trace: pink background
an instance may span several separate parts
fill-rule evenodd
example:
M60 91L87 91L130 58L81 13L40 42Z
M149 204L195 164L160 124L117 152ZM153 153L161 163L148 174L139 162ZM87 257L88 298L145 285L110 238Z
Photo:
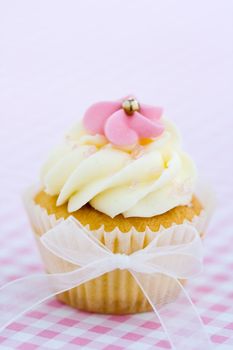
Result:
M233 132L233 67L233 1L186 1L124 0L42 1L0 1L0 177L1 181L0 202L0 260L1 264L0 283L41 269L21 202L20 194L26 186L37 179L40 166L49 149L60 140L65 130L81 116L89 104L97 100L114 99L134 92L143 102L164 106L166 115L177 123L183 133L185 148L192 154L200 170L214 186L218 200L218 206L206 242L206 276L190 284L189 290L205 318L210 318L208 332L223 349L232 349L233 315L231 308L233 293L232 281L233 263L231 248L233 241L232 223L233 191ZM34 338L36 330L30 328L30 322L25 318L24 328L17 326L3 332L1 349L9 349L14 346L25 350L35 349L43 343L43 349L57 348L46 337ZM58 310L60 317L83 317L72 314L69 308L57 305L54 312L47 305L43 305L46 321L36 324L42 330L54 326ZM116 330L116 325L112 325L116 347L137 349L133 337L125 346ZM102 347L95 345L99 338L91 339L91 329L87 327L86 347L104 349L109 340L105 334ZM122 321L126 333L133 327L131 323L138 319L136 335L140 333L143 318L152 316L135 317ZM144 350L159 343L162 332L154 333L154 344L146 346L149 335L144 332ZM110 321L98 316L85 316L98 324ZM70 340L63 338L56 346L60 349ZM211 285L211 292L205 292L207 285ZM213 306L216 313L213 317L210 311ZM58 333L64 335L64 329ZM162 343L157 348L164 348Z

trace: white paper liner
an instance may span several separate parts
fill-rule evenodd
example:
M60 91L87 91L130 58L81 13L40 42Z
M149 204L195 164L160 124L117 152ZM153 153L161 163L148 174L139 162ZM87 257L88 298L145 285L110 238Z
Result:
M125 270L117 270L106 274L58 296L59 299L72 306L86 311L106 313L120 314L140 312L151 310L151 307L133 278L129 272ZM46 271L50 273L63 272L67 272L74 269L75 266L52 254L40 243L40 236L65 219L57 220L54 214L48 215L46 209L42 208L33 201L40 188L34 186L25 193L25 203L31 224L33 228L40 252L45 265ZM122 253L129 254L137 250L142 249L160 232L165 228L160 226L159 231L154 232L148 228L143 232L137 232L134 227L128 233L122 233L117 227L111 232L105 232L104 225L97 230L90 231L93 235L105 245L109 249L113 251L117 240L117 253ZM199 215L194 217L191 221L185 220L184 223L190 224L195 227L202 237L208 223L213 205L213 197L210 190L206 186L200 185L197 192L198 197L202 204L204 209ZM158 275L154 283L151 287L156 296L159 301L163 295L170 294L168 295L176 294L177 286L172 280L163 275ZM188 237L183 235L181 241L177 242L179 244L187 241ZM172 241L178 240L175 234L170 236ZM89 230L89 224L85 227ZM176 227L177 225L171 225Z

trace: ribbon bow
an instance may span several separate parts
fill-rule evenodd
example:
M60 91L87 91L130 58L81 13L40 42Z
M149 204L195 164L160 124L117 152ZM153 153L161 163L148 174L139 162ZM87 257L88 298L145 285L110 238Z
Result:
M192 350L209 349L209 343L201 321L191 300L178 280L192 277L200 272L202 267L202 244L197 230L191 226L184 224L161 231L153 241L145 248L129 255L113 253L103 245L88 231L73 218L69 218L53 228L41 237L41 243L55 255L76 266L72 271L64 273L33 275L9 283L0 289L0 328L4 328L20 315L40 303L55 295L68 290L116 269L126 269L131 273L142 290L160 321L173 348L181 350L186 349ZM153 293L156 287L156 274L162 274L176 283L176 295L161 295L158 299L158 294ZM174 230L176 239L172 241ZM177 243L183 241L185 236L185 243Z

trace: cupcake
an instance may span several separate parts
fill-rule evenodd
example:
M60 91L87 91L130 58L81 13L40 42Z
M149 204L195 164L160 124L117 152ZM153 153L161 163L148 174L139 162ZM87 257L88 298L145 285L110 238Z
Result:
M42 168L40 186L33 186L27 197L27 209L33 229L47 272L51 273L72 271L74 266L49 252L40 244L40 237L55 225L71 216L114 253L130 254L145 247L164 229L185 223L195 226L202 238L204 233L205 219L205 209L202 201L195 191L197 176L196 168L192 159L182 149L179 132L173 123L164 117L162 108L145 105L133 97L127 97L115 102L101 102L94 104L87 110L82 119L66 134L62 143L50 155ZM86 311L100 313L123 314L150 311L151 307L136 282L128 271L117 269L58 295L59 300L73 307ZM175 293L176 285L160 274L152 287L159 297L168 293Z

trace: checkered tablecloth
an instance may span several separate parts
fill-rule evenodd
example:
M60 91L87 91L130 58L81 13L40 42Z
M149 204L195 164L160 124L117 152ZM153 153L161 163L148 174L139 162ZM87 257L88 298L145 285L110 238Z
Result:
M80 312L62 304L53 298L18 319L0 333L0 350L14 349L27 350L42 349L46 350L59 349L71 350L80 348L91 349L119 350L128 349L138 350L161 349L170 349L169 345L158 321L153 313L138 314L131 316L112 316L91 314ZM41 135L52 143L53 127L52 122L50 127L44 124L35 130L31 125L32 133L21 133L9 142L7 133L0 135L8 146L8 157L5 150L1 149L4 166L2 176L0 223L0 277L1 285L16 278L30 274L41 272L43 268L40 261L20 197L22 190L34 177L39 167L41 154L48 148L48 143L37 145ZM220 188L216 188L219 197L216 211L205 240L205 271L201 276L190 281L187 286L187 290L195 303L215 348L223 350L229 350L233 348L233 256L232 252L233 240L232 217L232 188L226 183L222 183ZM64 122L61 118L60 127L57 121L58 129L62 130ZM203 153L203 158L208 156Z

